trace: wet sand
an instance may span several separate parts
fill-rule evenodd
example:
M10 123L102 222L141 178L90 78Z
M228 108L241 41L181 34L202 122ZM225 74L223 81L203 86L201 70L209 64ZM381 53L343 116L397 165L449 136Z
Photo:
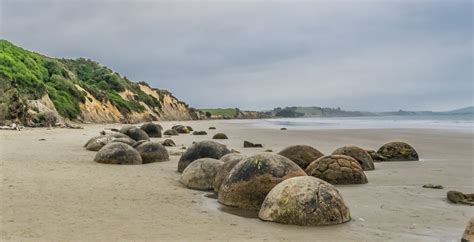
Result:
M474 207L449 203L446 198L446 191L457 190L467 193L474 192L474 178L473 134L450 131L410 129L359 130L327 130L307 131L263 129L227 121L192 121L188 122L162 122L166 129L177 123L190 125L196 130L206 130L209 136L180 135L172 138L178 146L169 148L169 152L182 152L181 146L189 146L194 141L209 140L215 132L225 132L230 139L218 141L245 154L252 154L269 148L276 152L287 146L295 144L306 144L314 146L324 153L329 154L338 147L351 144L370 149L376 149L386 142L396 140L407 141L416 148L422 160L418 162L398 162L376 163L376 170L365 172L370 183L363 185L337 186L350 209L352 220L344 224L324 227L309 227L293 226L261 221L251 213L241 214L234 210L225 209L207 192L186 189L179 182L179 175L176 171L179 156L173 154L170 161L143 165L127 166L98 164L93 162L95 153L84 149L85 142L104 128L116 128L122 125L86 125L84 130L58 129L29 129L21 131L0 131L0 168L1 182L0 193L1 217L0 240L108 241L123 240L197 241L209 240L218 241L313 241L318 240L348 241L409 241L460 240L466 224L470 217L474 215ZM243 149L243 140L264 144L264 148ZM445 188L441 190L421 188L426 183L442 184ZM218 130L207 130L208 126L215 126Z

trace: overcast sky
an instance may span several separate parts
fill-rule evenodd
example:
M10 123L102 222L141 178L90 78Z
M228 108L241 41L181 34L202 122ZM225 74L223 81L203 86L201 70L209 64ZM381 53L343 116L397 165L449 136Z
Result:
M0 36L18 45L50 56L74 58L83 57L96 60L135 81L148 81L152 86L171 90L174 95L196 107L234 107L259 110L292 105L339 107L350 110L444 110L473 105L473 6L470 0L342 1L279 2L273 1L122 1L83 1L1 0Z

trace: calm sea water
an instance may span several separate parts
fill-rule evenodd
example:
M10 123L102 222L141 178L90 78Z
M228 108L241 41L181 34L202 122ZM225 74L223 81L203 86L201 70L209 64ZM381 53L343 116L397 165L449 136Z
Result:
M384 116L350 117L326 118L292 118L270 119L235 121L238 122L245 122L258 127L265 128L271 128L278 129L284 127L294 129L303 129L307 130L316 129L383 129L404 128L427 129L439 129L456 130L464 132L473 132L474 126L474 115L417 115L415 116Z

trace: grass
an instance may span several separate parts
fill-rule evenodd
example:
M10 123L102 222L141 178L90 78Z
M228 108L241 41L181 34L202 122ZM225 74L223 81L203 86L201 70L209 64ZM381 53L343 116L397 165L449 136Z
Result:
M238 112L238 109L234 108L217 108L213 109L198 109L201 111L205 113L209 113L212 115L217 115L225 117L229 117L231 118L237 116Z

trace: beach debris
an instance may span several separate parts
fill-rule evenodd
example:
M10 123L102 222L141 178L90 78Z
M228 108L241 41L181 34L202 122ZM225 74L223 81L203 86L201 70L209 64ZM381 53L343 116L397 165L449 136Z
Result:
M279 154L286 157L294 162L303 169L307 169L305 168L312 162L325 155L320 152L320 151L308 145L295 145L287 147L278 153Z
M179 133L183 134L190 133L190 131L186 126L180 125L175 125L174 127L173 125L171 129L174 130L175 130Z
M166 139L161 143L163 146L174 147L176 146L175 142L171 139Z
M245 140L243 144L244 148L261 148L264 146L261 144L255 144L249 141L247 141Z
M134 126L130 127L127 127L127 128L123 130L121 128L121 133L125 134L131 138L137 141L144 140L150 140L150 139L147 133L141 129Z
M189 164L195 160L202 158L211 158L218 159L227 154L231 152L225 145L212 141L200 141L202 142L197 142L188 148L183 154L178 162L178 172L182 172Z
M474 240L474 217L471 217L467 224L461 240L461 242L473 242Z
M73 125L66 122L67 123L57 123L56 122L55 127L60 128L76 129L83 129L83 127L78 125Z
M419 159L418 155L416 151L413 147L408 144L404 142L390 142L385 144L376 152L379 154L385 157L387 159L384 161L418 161Z
M109 164L125 164L123 165L131 164L129 165L136 164L142 164L142 159L140 153L131 146L124 143L116 142L118 143L110 143L101 148L97 153L94 159L95 162Z
M136 147L136 149L140 154L142 158L142 162L143 164L155 162L167 161L169 160L169 156L168 152L164 146L161 143L157 142L148 141L148 142L143 143Z
M252 210L258 210L266 196L275 185L289 178L297 176L306 176L306 173L297 165L286 157L276 154L266 152L262 152L244 159L237 163L231 170L229 174L223 181L219 189L218 196L219 203L229 206Z
M227 177L231 169L239 162L245 158L246 158L246 156L236 153L230 153L225 155L219 159L225 163L223 165L217 173L213 182L213 187L215 192L219 192L218 191L225 177Z
M304 225L311 226L333 225L347 222L351 220L350 212L338 190L332 185L318 178L307 176L300 176L287 179L276 185L268 194L263 202L258 215L260 219L284 224Z
M284 128L284 127L279 130L287 130L287 128Z
M217 128L213 126L212 126L208 128L210 129L208 130L215 130Z
M207 132L205 131L195 131L191 134L196 135L207 135Z
M150 122L149 123L145 123L139 127L141 129L146 132L149 137L158 138L162 137L162 132L163 128L161 125Z
M425 188L438 189L443 189L444 187L442 185L436 184L426 184L421 187Z
M363 149L359 147L355 146L344 146L333 151L332 154L335 155L346 155L351 157L358 161L361 166L365 171L368 170L374 170L375 168L372 157Z
M213 138L214 139L228 139L227 135L223 133L218 133L214 135Z
M379 154L375 151L373 150L366 150L366 151L371 157L373 161L373 162L377 162L386 161L386 158L383 156Z
M194 161L186 167L181 175L180 182L189 188L201 190L209 190L213 189L213 184L215 177L217 173L221 168L224 163L223 161L211 158L201 158Z
M332 184L364 184L368 182L367 178L362 168L358 162L353 158L349 156L341 155L330 155L328 156L324 156L314 161L306 168L306 172L308 175L316 177L326 181Z
M168 129L170 130L166 130L163 134L164 135L172 136L176 136L179 135L178 131L177 131L173 129Z
M448 191L447 194L447 199L451 202L457 204L462 204L474 206L474 193L470 194L465 194L461 192L457 191Z

